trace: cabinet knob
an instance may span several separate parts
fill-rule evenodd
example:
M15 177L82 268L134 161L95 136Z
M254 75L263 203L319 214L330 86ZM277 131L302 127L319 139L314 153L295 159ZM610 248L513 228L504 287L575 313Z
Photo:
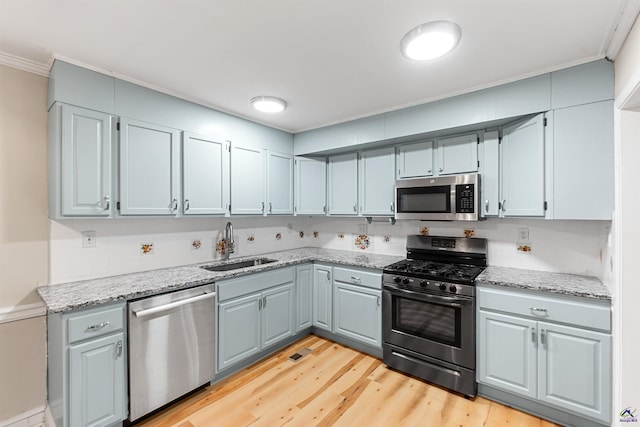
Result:
M439 172L443 172L443 168L439 168Z

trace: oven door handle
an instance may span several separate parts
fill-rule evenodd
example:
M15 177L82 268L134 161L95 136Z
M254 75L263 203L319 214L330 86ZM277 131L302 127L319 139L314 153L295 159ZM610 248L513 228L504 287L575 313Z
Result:
M433 302L437 302L446 304L452 306L467 306L473 304L473 298L468 298L452 297L437 295L428 294L401 289L384 287L384 289L392 294L397 295L404 295L413 297L415 299L419 299L424 301Z

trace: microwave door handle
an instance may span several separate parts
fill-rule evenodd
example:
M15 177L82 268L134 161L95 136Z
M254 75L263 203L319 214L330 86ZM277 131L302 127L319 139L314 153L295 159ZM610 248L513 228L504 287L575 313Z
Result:
M395 289L384 288L393 294L400 295L405 295L410 296L416 299L420 299L424 301L433 302L438 302L457 307L462 306L470 305L473 303L472 299L435 295L394 288Z

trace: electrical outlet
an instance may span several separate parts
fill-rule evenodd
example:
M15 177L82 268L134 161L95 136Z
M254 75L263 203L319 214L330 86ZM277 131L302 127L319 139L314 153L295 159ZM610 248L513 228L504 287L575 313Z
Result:
M96 246L96 235L95 231L85 231L81 233L82 235L82 247L85 248L95 248Z
M519 228L518 231L518 241L522 241L521 242L525 241L529 241L529 229L527 228Z

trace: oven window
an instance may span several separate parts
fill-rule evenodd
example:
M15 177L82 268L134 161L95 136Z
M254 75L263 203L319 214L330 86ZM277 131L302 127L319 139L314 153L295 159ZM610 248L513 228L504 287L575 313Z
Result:
M392 328L410 335L452 346L461 348L461 308L443 305L394 296L393 299L393 321Z
M405 213L451 213L451 187L447 185L445 186L422 187L410 188L398 188L398 212Z

